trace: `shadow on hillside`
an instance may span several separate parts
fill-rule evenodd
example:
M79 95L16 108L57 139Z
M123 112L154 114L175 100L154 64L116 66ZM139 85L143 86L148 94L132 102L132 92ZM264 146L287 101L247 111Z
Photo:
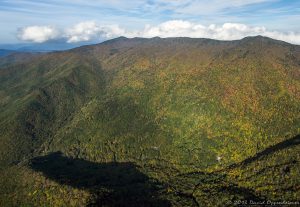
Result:
M246 159L239 163L231 165L227 168L233 168L239 165L246 165L259 159L264 156L266 156L274 153L280 150L281 150L295 146L300 144L300 135L298 135L294 137L269 147L253 156Z
M241 200L262 202L267 200L267 198L263 196L256 193L254 189L242 187L237 184L240 181L236 180L233 182L227 175L228 170L249 164L258 160L265 156L267 156L282 150L295 146L300 145L300 135L298 135L289 139L267 148L254 156L246 159L239 163L236 163L229 166L227 168L208 173L203 172L199 171L181 174L178 175L177 180L182 179L186 179L196 177L199 183L194 187L194 191L201 191L201 197L208 198L213 197L216 193L220 199L222 196L229 197L235 196L243 199L239 199ZM282 171L289 171L289 167L286 168L286 163L284 164L274 166L278 168L285 167ZM254 177L263 172L268 167L264 167L262 170L254 174ZM249 182L249 177L245 180Z
M90 191L94 197L88 206L170 206L169 202L158 198L159 190L162 190L162 184L152 180L144 174L140 172L135 164L129 162L119 163L96 163L81 159L75 159L66 157L60 152L56 152L45 156L37 157L31 160L31 168L42 173L47 177L61 184L68 185L73 187Z
M198 195L198 199L203 201L202 206L207 206L213 203L217 206L221 205L221 204L217 205L215 204L225 198L233 201L238 199L243 200L248 200L259 201L264 200L258 195L257 195L253 189L247 188L240 186L235 183L230 179L228 179L226 174L215 172L204 172L199 171L195 172L180 174L174 178L177 182L186 183L194 182L190 180L196 179L196 183L193 189L193 196L197 191L202 193ZM225 204L227 203L222 203L222 207L223 206L229 206ZM216 199L215 202L211 200Z

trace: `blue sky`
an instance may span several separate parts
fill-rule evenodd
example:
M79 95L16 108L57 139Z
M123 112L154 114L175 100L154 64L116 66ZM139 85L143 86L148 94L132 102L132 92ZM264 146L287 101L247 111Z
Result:
M235 39L250 35L260 34L294 43L300 44L300 0L294 0L108 0L11 0L0 0L0 43L33 42L43 42L56 40L70 42L100 41L122 35L131 37L136 36L142 36L146 37L157 36L167 37L172 36L210 37L218 39Z

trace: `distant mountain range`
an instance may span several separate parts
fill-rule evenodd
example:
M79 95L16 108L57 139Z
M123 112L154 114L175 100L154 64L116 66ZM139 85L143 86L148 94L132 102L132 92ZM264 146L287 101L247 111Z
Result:
M84 45L95 44L96 42L75 43L55 42L47 42L45 43L28 43L8 44L0 44L0 56L6 55L7 53L2 52L2 50L16 52L44 52L59 51L66 50L78 47Z
M299 185L300 177L300 46L264 37L258 36L234 41L221 41L209 39L185 38L117 38L98 44L78 47L70 50L42 53L13 53L0 59L0 206L231 206L240 202L292 201L298 202L300 195Z
M11 50L1 49L0 49L0 57L2 57L10 54L16 51Z

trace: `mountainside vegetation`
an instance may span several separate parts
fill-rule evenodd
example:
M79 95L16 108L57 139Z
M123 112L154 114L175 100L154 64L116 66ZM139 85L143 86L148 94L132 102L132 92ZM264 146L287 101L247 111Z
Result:
M251 201L263 202L300 201L300 187L300 46L258 36L235 41L220 41L208 39L178 38L118 38L95 45L85 46L66 51L41 54L12 54L0 59L0 206L230 206Z

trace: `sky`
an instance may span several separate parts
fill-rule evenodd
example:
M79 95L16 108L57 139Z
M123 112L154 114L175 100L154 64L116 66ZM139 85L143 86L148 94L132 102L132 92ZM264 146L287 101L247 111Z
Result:
M76 43L97 42L121 36L132 37L184 37L209 38L223 40L231 40L240 39L247 36L263 35L295 44L300 44L300 0L295 0L0 0L0 44L17 43L44 43L49 42Z

